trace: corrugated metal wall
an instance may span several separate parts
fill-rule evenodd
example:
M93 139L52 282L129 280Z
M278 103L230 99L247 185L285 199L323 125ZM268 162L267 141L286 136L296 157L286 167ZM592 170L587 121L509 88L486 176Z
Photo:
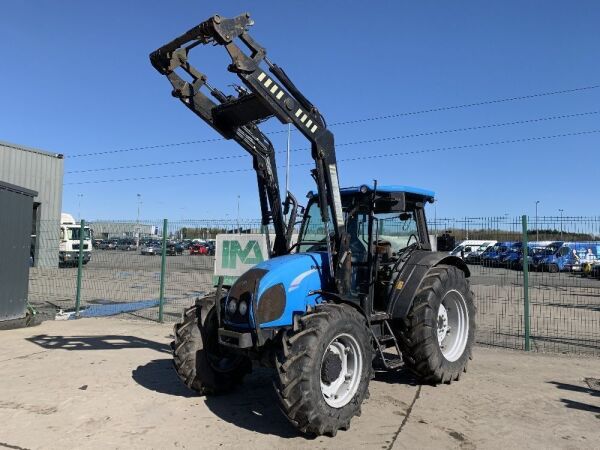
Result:
M39 267L57 267L58 263L59 228L62 203L64 164L63 156L0 141L0 180L38 192L38 196L34 197L34 202L40 203L36 220L36 242L35 265Z

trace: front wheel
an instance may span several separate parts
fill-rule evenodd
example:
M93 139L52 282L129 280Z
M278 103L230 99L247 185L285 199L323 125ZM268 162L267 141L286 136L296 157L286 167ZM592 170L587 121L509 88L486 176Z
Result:
M412 306L406 319L397 324L397 332L402 353L406 366L423 380L431 384L446 383L456 380L466 371L467 365L472 356L475 328L475 308L472 295L464 272L453 266L439 265L428 272L415 296Z
M218 323L215 308L211 306L207 313L207 306L203 306L202 301L206 302L213 297L207 296L195 305L185 310L183 316L183 321L175 325L174 330L175 340L170 344L173 351L173 364L180 379L189 387L202 395L223 393L231 390L237 385L241 383L244 376L251 371L252 365L250 360L243 355L231 354L224 348L218 344Z
M301 431L305 433L320 435L326 434L334 436L338 429L348 429L353 416L360 415L362 402L368 394L368 385L371 377L373 356L371 338L366 321L360 313L350 306L334 304L323 304L317 306L313 311L300 318L298 328L283 336L283 350L277 360L277 374L276 387L282 410L291 422Z

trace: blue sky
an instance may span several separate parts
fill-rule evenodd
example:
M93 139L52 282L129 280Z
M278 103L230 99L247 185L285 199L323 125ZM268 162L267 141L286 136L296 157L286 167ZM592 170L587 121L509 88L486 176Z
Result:
M143 218L199 219L235 217L238 194L241 198L241 217L259 218L254 172L179 177L107 183L87 183L93 181L186 174L251 168L249 157L232 142L211 142L75 158L79 154L217 138L217 134L170 95L170 84L149 65L148 53L215 13L230 17L249 10L257 24L250 31L331 123L552 91L600 85L599 43L600 3L593 1L412 2L314 1L211 2L142 0L93 2L40 0L35 2L4 2L0 22L0 50L5 57L1 84L0 139L62 153L66 155L63 211L78 213L78 194L82 194L82 215L87 218L135 218L137 193L141 193ZM432 189L438 194L437 216L457 217L533 213L535 200L540 200L540 215L557 215L560 207L569 215L599 215L594 186L600 175L599 154L600 133L354 161L342 160L371 155L398 153L600 130L600 113L567 118L338 147L341 185L357 185L377 178L383 184L406 184ZM338 144L437 131L600 111L600 88L565 94L331 127ZM207 48L192 53L192 61L208 75L210 82L224 89L236 79L225 71L227 60L223 49ZM291 188L300 199L313 185L306 165L291 169ZM231 155L237 158L95 172L78 171ZM292 164L310 162L309 151L292 153ZM285 150L284 133L271 136L278 150ZM305 148L306 142L294 132L291 148ZM273 132L284 128L276 121L265 128Z

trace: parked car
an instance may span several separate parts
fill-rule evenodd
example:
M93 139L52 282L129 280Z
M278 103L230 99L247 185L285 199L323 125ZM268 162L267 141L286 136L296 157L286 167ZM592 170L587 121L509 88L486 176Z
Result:
M103 240L99 245L99 247L98 248L102 250L112 250L116 249L117 243L117 241L113 240Z
M189 249L193 244L192 240L186 239L182 241L181 244L185 250L189 250Z
M140 253L143 255L154 255L161 254L161 251L162 247L160 243L156 242L149 242L140 247Z
M129 251L136 250L137 246L135 240L129 239L123 239L118 242L116 247L118 250Z
M173 242L169 242L166 246L166 254L171 256L182 255L184 250L184 248L182 244Z
M208 247L208 253L206 254L213 256L215 255L216 245L217 244L213 241L207 241L205 245Z
M189 247L189 254L192 255L208 255L209 253L209 246L203 243L195 243Z

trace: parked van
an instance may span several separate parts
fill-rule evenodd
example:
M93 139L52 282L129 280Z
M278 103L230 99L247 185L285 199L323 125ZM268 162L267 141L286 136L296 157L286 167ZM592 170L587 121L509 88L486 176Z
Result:
M553 253L545 256L541 261L540 266L543 271L547 271L551 273L555 273L561 271L581 271L581 264L590 263L594 263L599 260L600 252L600 241L591 241L587 242L565 242Z
M496 240L491 240L485 242L479 246L476 250L469 253L464 259L469 264L480 264L482 256L487 250L492 249L497 242Z
M449 253L450 255L465 259L471 252L477 251L482 245L492 241L480 240L464 240Z
M542 269L542 261L548 256L555 254L558 250L564 243L563 241L554 241L549 243L542 248L533 248L529 259L529 266L531 270L537 271Z
M521 244L520 242L510 241L505 241L503 242L497 242L492 248L487 250L481 257L481 264L485 266L491 267L495 267L499 266L502 259L507 255L511 248L516 244Z
M511 246L501 261L501 265L508 268L520 270L523 266L523 248L521 242L517 242ZM549 245L552 241L530 241L527 245L527 249L529 265L531 266L532 257L539 253Z

